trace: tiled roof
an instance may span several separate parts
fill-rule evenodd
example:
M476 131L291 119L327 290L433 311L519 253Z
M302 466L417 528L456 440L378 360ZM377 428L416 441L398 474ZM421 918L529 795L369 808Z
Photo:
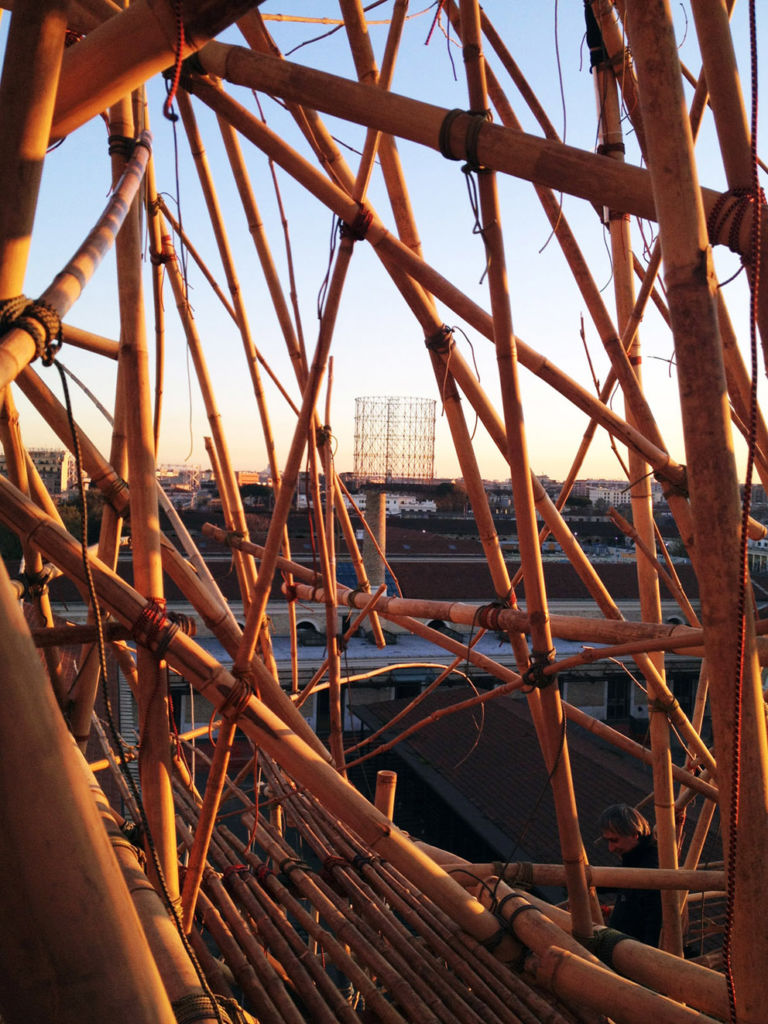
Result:
M541 863L562 862L551 787L525 698L510 694L487 702L484 707L464 710L439 717L396 748L416 770L432 772L443 797L449 800L451 790L472 809L473 824L489 824L508 838L508 849L501 854L513 860L530 860ZM567 729L568 752L583 839L590 864L616 864L602 843L597 843L599 814L607 805L622 802L637 805L653 791L651 768L570 723ZM468 687L456 687L432 694L395 727L397 732L422 719L441 712L473 695ZM360 712L367 722L385 723L408 703L398 699L367 706ZM652 805L642 810L653 820Z

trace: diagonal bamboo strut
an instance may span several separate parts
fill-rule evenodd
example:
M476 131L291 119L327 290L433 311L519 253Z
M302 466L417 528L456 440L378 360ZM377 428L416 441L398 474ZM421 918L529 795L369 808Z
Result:
M59 317L63 317L79 297L88 281L115 240L118 232L122 226L139 187L150 152L150 135L142 132L120 181L116 186L100 219L72 258L40 297L40 301L51 307ZM18 376L24 367L36 357L49 340L43 327L36 320L29 322L27 330L13 327L5 334L0 345L0 387L4 387Z

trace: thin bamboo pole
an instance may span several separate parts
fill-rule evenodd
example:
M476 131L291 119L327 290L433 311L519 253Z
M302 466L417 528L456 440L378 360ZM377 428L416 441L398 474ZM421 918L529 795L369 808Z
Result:
M0 975L0 1005L7 1024L58 1019L64 1024L111 1021L173 1024L175 1018L133 906L87 788L76 750L46 681L4 568L0 565L0 643L4 662L3 687L4 713L0 718L0 800L6 832L0 851L3 875L14 882L4 886L0 945L4 967Z
M586 936L591 933L592 915L585 872L586 856L580 835L559 691L535 675L551 659L552 637L548 622L548 608L538 541L517 366L517 355L513 331L495 173L480 173L477 182L481 228L488 261L488 277L507 443L507 458L510 466L520 555L526 582L526 601L531 623L532 655L532 686L539 689L528 698L533 705L541 704L542 730L538 738L549 766L563 858L568 870L567 888L576 934ZM460 0L470 107L474 110L485 110L488 102L481 45L479 8L474 0Z
M5 392L0 417L0 437L6 461L6 470L11 481L25 494L30 494L29 481L27 471L27 453L20 434L18 414L10 386ZM48 575L40 553L32 546L26 546L23 551L24 563L24 574L27 580L31 599L34 603L39 625L50 628L54 626L48 584ZM45 647L44 656L51 683L61 706L66 706L66 695L63 690L63 680L60 654L55 647Z
M117 384L123 416L117 418L117 430L125 429L125 444L128 478L131 482L130 502L134 582L138 591L164 608L164 590L160 546L159 510L157 501L155 453L142 280L142 252L141 201L135 196L116 241L119 304L121 331ZM138 648L137 655L139 677L138 706L140 739L139 766L143 802L158 861L149 869L162 871L170 898L177 899L179 890L169 735L169 706L165 665L144 648ZM133 119L127 101L119 104L118 120L113 125L123 127L122 135L133 137ZM115 554L120 525L116 523L112 534L104 543L115 545L110 553ZM115 172L125 158L115 153Z
M166 260L165 264L189 350L192 357L218 459L221 467L221 483L225 491L229 507L233 515L230 527L247 535L244 513L236 483L220 414L213 393L212 385L198 332L190 310L184 282L176 260L175 252L169 235L163 233L163 255ZM251 559L236 554L235 561L242 597L246 605L252 598L256 572Z
M677 849L668 718L657 711L657 699L660 695L656 675L664 679L664 657L652 652L647 656L656 671L647 677L649 702L651 746L653 754L654 803L660 867L677 868ZM631 449L628 453L628 463L633 527L637 534L636 565L641 612L644 621L662 621L659 581L655 568L641 553L642 546L655 557L655 539L649 465ZM625 331L635 304L633 262L629 216L612 210L609 215L614 287L619 330ZM593 69L598 102L600 147L616 161L623 162L624 147L619 106L617 77L611 68L598 67ZM678 895L672 892L661 895L663 924L661 938L662 948L681 957L683 949ZM642 350L637 330L627 355L638 384L642 388ZM625 397L625 412L628 422L640 427L634 410Z
M119 348L119 342L113 340L75 326L71 324L65 324L62 328L62 338L65 343L77 348L115 360L118 358Z
M763 886L754 869L768 851L768 826L764 811L768 798L768 746L749 595L745 597L744 652L740 658L738 613L741 569L739 550L739 497L727 413L722 396L725 390L710 257L686 121L677 116L681 98L678 61L668 6L662 2L639 4L632 0L627 5L629 35L636 61L643 107L653 104L654 122L647 120L648 154L658 212L681 393L681 406L688 459L692 507L699 530L712 539L700 554L699 581L715 738L727 861L736 878L731 955L736 1015L745 1024L760 1020L768 995L768 980L759 966L768 954L768 939L749 926L750 908L759 905ZM741 760L735 760L732 740L738 719L741 724ZM735 704L733 677L741 661L741 701ZM738 797L741 826L736 837L731 811ZM710 409L705 424L694 409ZM739 768L750 784L740 786Z

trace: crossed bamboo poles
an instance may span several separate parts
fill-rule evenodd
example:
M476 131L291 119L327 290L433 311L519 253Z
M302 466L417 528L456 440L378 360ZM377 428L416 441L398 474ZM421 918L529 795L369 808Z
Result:
M628 373L625 347L614 343L619 334L608 326L601 334L614 358L614 368L631 406L626 422L608 411L605 406L568 381L544 360L514 338L510 349L509 340L513 338L500 280L496 278L491 300L492 320L422 262L410 247L395 242L374 215L367 234L400 287L426 334L433 337L441 327L430 292L459 312L494 340L502 354L502 377L511 368L504 395L511 402L519 392L515 379L515 354L649 462L672 487L682 482L681 470L670 459L649 417L640 391L634 386ZM373 127L435 146L436 126L445 113L413 101L398 101L380 88L373 98L368 91L359 93L329 76L293 75L290 81L281 73L284 62L212 44L201 54L204 68L222 72L234 80L248 77L249 84L268 85L294 104L309 97L307 90L320 81L335 112L341 111L348 116L369 119ZM536 178L537 182L561 188L565 178L572 191L590 198L598 198L590 190L593 187L571 169L600 170L600 201L618 210L648 214L651 194L646 175L635 173L635 169L608 167L606 158L574 153L562 146L543 146L536 140L502 135L503 129L483 124L477 130L476 155L485 165ZM76 48L63 61L63 78L54 115L53 134L71 130L107 102L113 105L117 133L131 136L130 118L120 99L129 85L139 85L138 79L132 79L133 55L123 59L125 74L120 80L121 93L115 91L114 82L119 77L103 73L88 76L85 69L95 70L106 49L114 51L122 29L117 19L105 23L104 29L95 29L81 49ZM142 404L135 428L124 420L125 413L116 406L118 430L126 430L131 499L135 518L150 527L142 539L140 526L137 558L142 591L159 599L162 596L162 581L158 569L163 556L168 565L174 556L163 554L162 546L156 541L156 506L150 504L154 493L150 403ZM287 166L347 222L354 222L363 192L353 188L354 182L334 155L333 171L338 184L331 187L303 164L283 145L220 93L202 81L189 84L218 109L221 115L229 117L248 139L257 141L278 161ZM453 435L467 480L479 480L462 419L456 409L457 395L451 390L455 377L505 451L511 438L507 435L510 424L518 418L511 405L505 408L507 429L496 418L479 389L473 385L450 339L434 346L432 353L447 409L451 410ZM539 597L529 598L529 613L534 612L534 650L540 653L550 648L545 592L534 585L540 571L535 529L531 532L534 489L526 466L524 440L520 437L511 446L511 459L519 519L527 538L524 560L527 589L532 587ZM167 716L162 699L158 710L147 711L148 772L145 784L152 815L156 811L156 826L173 891L175 856L172 853L172 827L169 825L168 777L169 767L161 751L166 731L163 723ZM271 531L262 565L263 582L249 581L243 576L244 599L252 601L244 639L235 638L235 661L240 672L252 671L261 676L261 682L268 689L267 677L253 659L257 637L266 638L262 630L263 611L273 572L277 565L278 538L283 525L280 520L287 510L287 499L280 506L273 535ZM698 459L689 452L689 469L694 496L693 509L675 493L670 494L678 514L681 532L688 541L693 533L693 523L706 523L712 510L706 507L713 494L724 495L722 516L734 516L734 490L720 487L720 477L716 481L703 454L704 446L694 444L695 430L689 430L689 448L702 453ZM730 621L721 625L716 614L702 637L707 648L707 663L713 679L713 709L718 729L725 736L730 728L727 695L727 666L732 658ZM328 308L312 368L305 367L298 374L303 400L294 443L297 454L309 435L326 356L333 334L330 328L336 301L342 292L338 284ZM732 574L734 563L733 554L726 549L714 553L699 544L695 549L703 603L712 612L720 596L723 578L729 578L724 567ZM114 447L109 463L91 449L86 452L88 470L119 508L127 503L127 496L121 486L120 449ZM1 384L7 386L36 350L28 331L11 330L0 351ZM136 241L121 243L126 271L120 272L126 317L133 316L133 328L129 335L140 353L142 327L138 324L139 293L128 291L137 260ZM170 55L168 45L143 20L139 4L131 13L131 23L143 27L138 46L150 55L155 67L164 66ZM357 40L355 49L359 75L371 77L375 72L362 42L360 13L354 4L346 4L345 17L350 35ZM496 550L492 525L482 531L495 588L500 598L508 596L508 577ZM749 736L744 748L751 777L762 780L766 771L759 723L754 737ZM576 907L576 929L579 934L589 933L589 910L586 902L579 901L587 893L583 877L572 877L572 899ZM580 864L572 803L561 819L568 864ZM757 646L750 635L748 618L747 652L754 652L744 681L747 693L759 709L759 678L756 669ZM141 381L146 372L146 356L140 356L137 364L125 359L125 372L121 375L145 401L147 386ZM665 38L660 30L666 25L662 11L657 11L655 20L649 15L642 31L638 31L636 62L649 38ZM23 370L23 384L61 425L61 413L29 371ZM744 168L744 132L737 139L738 123L728 137L732 143L729 150L739 155L734 165L728 164L729 185L737 181ZM721 750L718 758L718 784L725 803L730 799L732 768L729 750ZM720 365L719 334L712 310L703 303L697 315L706 323L711 339L713 365ZM547 728L556 727L561 713L555 706L542 719L540 709L533 708L543 729L542 747L551 761L553 748L553 733L546 739ZM457 117L448 133L447 147L454 153L461 153L464 132L468 125L465 115ZM511 608L510 632L515 643L521 672L528 670L525 648L520 644L521 625ZM680 229L663 228L662 236L685 239L701 238L701 228L693 229L693 213ZM383 135L380 145L382 161L391 178L390 188L398 188L393 170L392 137ZM756 974L748 969L754 954L747 952L743 940L736 943L737 970L741 978ZM471 2L462 5L467 31L474 33L474 45L478 45L479 20ZM487 221L495 222L491 178L484 179L482 206ZM721 96L725 75L715 64L712 52L704 51L705 62L712 64L708 76ZM336 608L333 594L332 557L328 558L323 580L328 609ZM700 397L692 404L692 410L704 402L711 403L697 366L689 366L690 379L696 381ZM24 258L16 258L2 294L18 294L21 284L10 283L13 274L23 277ZM471 105L485 106L482 80L482 65L479 64L471 86L474 96ZM140 652L140 678L157 679L155 660ZM51 111L42 112L30 103L26 113L36 129L50 121ZM473 495L473 509L480 524L488 521L483 498L476 486ZM215 619L217 596L197 594L198 603ZM650 118L643 125L647 146L664 146L662 141L653 141L657 132ZM728 30L721 22L703 21L702 34L716 32L723 39ZM410 246L417 239L415 224L407 219L399 227ZM738 242L746 252L752 211L748 211ZM676 253L668 241L665 253L665 271L668 276ZM735 376L732 368L730 382L736 395L744 393L742 376ZM319 120L305 109L296 111L316 132ZM656 205L661 219L662 200L667 194L662 186L656 186ZM44 30L51 31L50 21L43 27L31 25L34 38L44 39ZM557 782L559 796L568 801L568 778ZM114 550L115 523L107 525L112 541L105 536L102 544ZM727 450L723 433L712 437L717 452ZM749 984L740 987L745 994L745 1013L754 999ZM491 267L499 271L502 249L492 250ZM245 28L258 32L256 15L245 15ZM721 471L725 479L733 479L733 468L726 458ZM289 460L288 484L301 456L296 454ZM704 207L712 210L717 198L703 192ZM717 119L727 123L720 100L714 104ZM692 180L688 190L692 205L700 194ZM227 468L221 467L221 488L227 493ZM663 678L656 679L646 658L645 667L657 685L663 686ZM344 261L351 256L351 241L342 247ZM269 664L268 640L263 639L262 655ZM156 797L150 780L159 768ZM680 315L670 295L670 311L673 318ZM569 552L578 562L577 546L569 542ZM625 317L635 314L630 301L625 304ZM276 693L273 695L284 714L290 714ZM761 789L759 785L749 799L754 798L759 805ZM720 224L720 237L725 237L728 218ZM20 467L25 460L18 446L16 464ZM55 82L57 61L48 62ZM4 254L10 264L12 254L6 243ZM605 10L597 10L602 25L605 23ZM654 162L649 161L651 182L654 178ZM749 886L739 897L748 902ZM764 842L761 832L755 840L755 847ZM223 442L218 443L219 463L221 452L226 450ZM627 346L632 341L629 328L625 332ZM61 18L53 3L50 6L54 17ZM230 512L237 495L230 493ZM669 210L671 222L680 210ZM82 84L88 79L89 88L87 97ZM49 99L53 86L42 90ZM735 579L728 589L731 594L737 587ZM549 513L564 535L556 515ZM34 187L30 189L31 205L34 206ZM146 691L156 692L157 687L150 683ZM339 765L343 762L338 750L335 759ZM671 702L667 710L673 714L676 710ZM122 324L125 332L130 327L127 320ZM176 564L176 573L183 575L184 571ZM679 256L681 268L687 256ZM241 331L247 331L239 315ZM23 484L21 470L16 481ZM719 310L722 330L723 308ZM326 481L331 475L326 464ZM321 145L328 145L320 133ZM535 166L530 162L532 156L538 161ZM675 123L675 131L685 127ZM5 238L10 236L10 229L5 229ZM631 419L642 427L632 426ZM196 38L195 46L204 41Z

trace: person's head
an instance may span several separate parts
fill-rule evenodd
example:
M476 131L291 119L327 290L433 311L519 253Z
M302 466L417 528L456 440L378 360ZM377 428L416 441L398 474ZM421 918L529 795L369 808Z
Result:
M608 807L602 812L599 821L602 837L607 843L610 851L620 856L630 851L636 847L641 837L650 835L651 831L650 825L643 815L634 808L626 804L616 804Z

